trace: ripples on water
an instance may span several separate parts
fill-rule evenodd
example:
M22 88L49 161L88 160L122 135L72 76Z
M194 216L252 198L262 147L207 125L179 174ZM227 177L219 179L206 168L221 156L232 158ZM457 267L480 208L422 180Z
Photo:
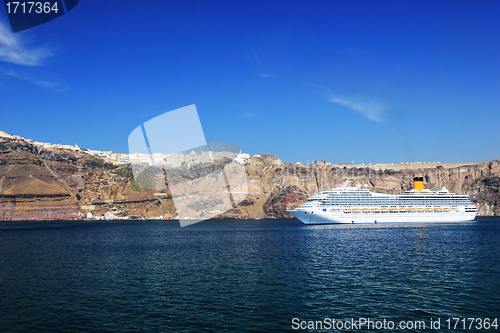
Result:
M500 317L500 219L484 218L472 223L343 225L305 226L294 220L266 221L209 221L182 228L176 222L78 222L0 223L0 325L2 332L29 332L52 331L66 332L89 331L114 332L133 331L210 332L257 332L292 331L292 319L310 320L364 318L375 320L425 320L453 317Z

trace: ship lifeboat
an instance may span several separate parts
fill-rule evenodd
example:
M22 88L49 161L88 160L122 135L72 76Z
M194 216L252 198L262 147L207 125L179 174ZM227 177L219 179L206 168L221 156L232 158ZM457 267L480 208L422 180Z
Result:
M424 210L424 208L418 208L417 211L419 212L423 212Z
M437 212L441 212L444 210L441 208L435 208L434 211Z
M444 208L443 211L446 212L450 212L450 208Z
M409 208L408 211L410 212L414 212L412 213L416 212L416 209L414 208Z
M352 212L355 213L360 213L361 211L361 209L353 209Z
M363 211L362 209L363 213L370 213L370 209L363 209Z
M344 213L351 213L351 209L344 209Z

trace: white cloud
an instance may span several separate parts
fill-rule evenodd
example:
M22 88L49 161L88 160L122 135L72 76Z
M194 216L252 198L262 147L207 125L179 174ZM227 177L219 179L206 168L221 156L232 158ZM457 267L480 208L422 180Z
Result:
M41 65L44 59L53 55L52 51L47 47L30 48L26 45L26 41L22 41L21 35L12 33L10 29L2 22L0 22L0 61L2 61L15 64L31 66L36 66Z
M247 112L245 112L242 114L240 115L243 117L253 117L254 115L254 113L246 111Z
M43 80L29 74L18 72L11 69L0 69L0 73L9 76L14 77L18 79L23 80L54 91L66 91L71 88L68 86L61 85L59 82L50 80Z
M20 34L13 34L6 24L0 21L0 61L5 63L32 67L41 65L46 58L50 57L54 54L49 47L30 47L27 40ZM55 80L47 79L41 79L35 75L32 75L33 69L19 68L18 66L16 70L8 67L0 68L0 74L20 79L50 90L57 91L65 91L71 88L61 84Z
M267 78L274 77L274 75L265 73L262 73L258 75L262 78Z
M253 55L254 58L259 65L262 66L262 64L259 57L258 56L256 52L254 52Z
M350 109L358 112L362 114L373 121L380 122L384 121L384 112L388 107L384 104L379 102L373 101L362 101L356 98L346 98L334 95L331 95L326 97L329 101L337 103Z

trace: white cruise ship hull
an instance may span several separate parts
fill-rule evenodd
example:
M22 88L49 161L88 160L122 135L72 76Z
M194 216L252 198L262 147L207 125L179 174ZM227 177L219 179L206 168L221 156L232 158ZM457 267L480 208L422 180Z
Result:
M340 223L344 224L367 223L395 223L418 222L453 222L470 221L475 220L476 212L418 212L390 213L392 212L368 213L360 212L354 213L332 212L324 212L320 210L289 210L288 212L305 224L336 224Z
M351 181L346 181L342 186L320 192L308 198L307 202L292 210L286 210L305 224L360 223L442 222L451 222L470 221L474 220L478 210L471 202L467 195L458 195L450 192L445 188L433 191L423 188L423 177L414 177L414 189L406 191L399 195L377 193L368 189L368 185L352 187L348 186Z

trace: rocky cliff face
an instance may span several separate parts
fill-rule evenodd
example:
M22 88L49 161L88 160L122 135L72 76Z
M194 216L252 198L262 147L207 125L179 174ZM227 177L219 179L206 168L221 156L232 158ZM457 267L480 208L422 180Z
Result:
M143 206L155 200L152 190L143 190L135 186L134 190L129 190L134 186L131 170L118 169L105 165L103 161L84 153L77 153L62 149L45 150L36 148L22 140L16 140L0 138L0 219L13 220L28 220L79 219L88 212L94 212L100 215L117 210L113 203L125 202L131 206L130 212L140 214L143 210Z
M71 194L66 187L51 174L44 165L41 159L26 151L14 151L7 154L5 153L0 156L0 218L12 220L19 219L25 220L34 219L71 219L78 216L79 206L76 199Z
M315 165L284 165L280 167L269 168L266 173L267 177L262 174L259 181L264 182L263 191L268 197L263 207L263 211L267 216L278 217L290 217L286 212L287 206L294 207L305 202L307 197L319 191L341 185L345 180L352 180L354 185L368 185L369 189L384 193L398 194L402 191L411 189L413 177L422 175L425 179L425 187L429 189L437 189L444 187L457 194L469 194L471 201L479 208L479 215L500 215L500 160L447 168L440 166L432 168L419 168L395 170L390 169L376 170L368 166L364 167L355 166Z
M94 216L109 215L136 217L152 217L166 214L177 215L168 189L160 191L143 189L134 181L131 165L113 166L83 152L75 152L63 149L46 150L37 148L22 140L0 138L0 219L14 220L39 219L79 219L91 212ZM473 164L408 166L402 165L378 167L372 166L320 164L309 165L283 164L276 156L264 155L249 158L245 166L249 193L236 207L220 215L221 218L287 218L292 217L285 210L298 206L306 201L307 197L319 191L340 185L346 180L352 180L354 185L367 185L371 189L379 192L396 194L411 188L413 176L424 176L426 188L437 189L443 186L458 194L468 194L471 200L479 209L479 215L500 215L500 160ZM211 172L213 165L207 164L188 169L183 167L169 176L189 180Z

